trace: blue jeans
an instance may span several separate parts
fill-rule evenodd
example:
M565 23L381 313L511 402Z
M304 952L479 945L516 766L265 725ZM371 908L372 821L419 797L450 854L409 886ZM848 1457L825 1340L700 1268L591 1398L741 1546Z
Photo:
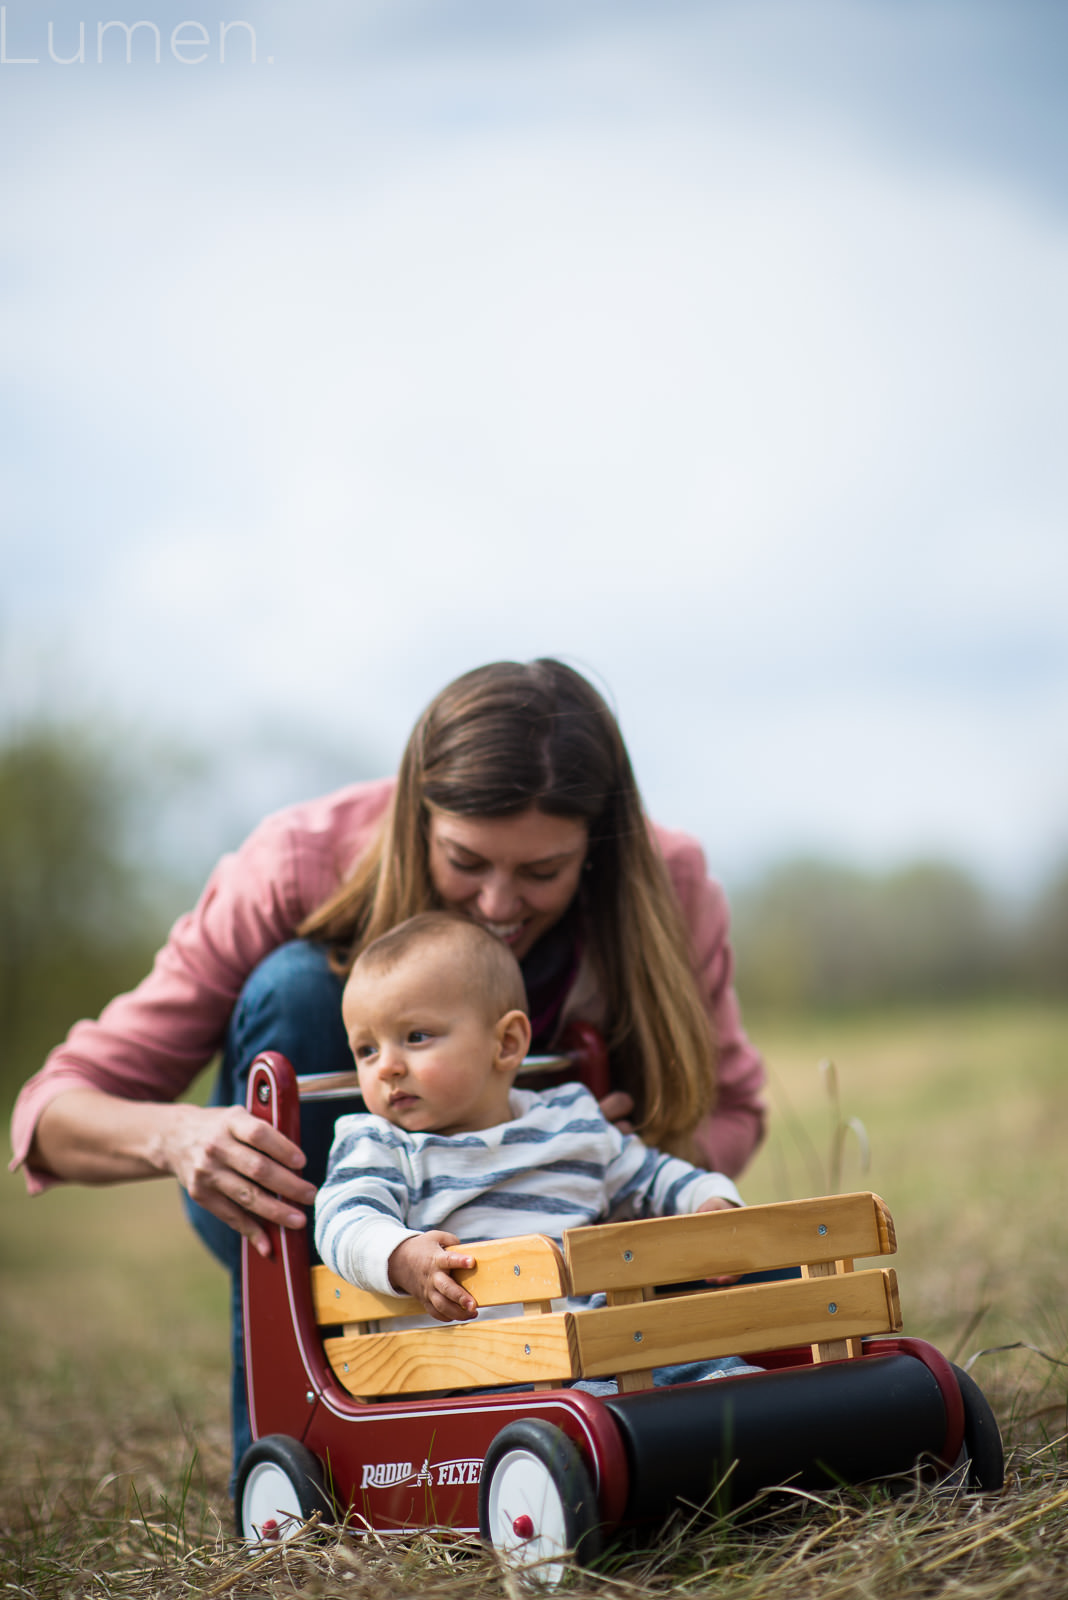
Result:
M213 1105L245 1104L249 1067L261 1050L277 1050L288 1058L298 1075L352 1070L354 1065L342 1022L340 1006L342 980L330 969L324 947L299 940L283 945L266 958L249 977L233 1011L225 1043L221 1069L212 1096ZM200 1238L231 1274L232 1424L234 1474L251 1437L245 1381L240 1235L184 1194L187 1213ZM304 1174L313 1182L321 1182L332 1128L324 1126L320 1136L321 1150L305 1148L309 1158Z

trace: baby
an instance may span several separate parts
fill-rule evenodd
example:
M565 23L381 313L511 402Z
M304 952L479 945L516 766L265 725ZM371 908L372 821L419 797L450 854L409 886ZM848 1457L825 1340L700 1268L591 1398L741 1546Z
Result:
M357 959L343 993L342 1012L368 1112L338 1118L327 1174L316 1201L315 1241L323 1261L340 1275L360 1287L416 1298L438 1321L466 1320L478 1315L475 1300L451 1274L475 1264L461 1242L541 1232L559 1241L564 1230L616 1218L714 1210L742 1203L732 1181L650 1148L606 1120L588 1089L573 1083L538 1092L512 1086L531 1039L520 967L508 947L486 929L454 913L430 912L411 918L371 944Z

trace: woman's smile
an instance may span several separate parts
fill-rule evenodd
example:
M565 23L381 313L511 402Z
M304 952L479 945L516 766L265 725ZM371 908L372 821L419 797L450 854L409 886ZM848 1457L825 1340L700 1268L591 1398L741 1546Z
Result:
M445 905L468 916L506 943L520 960L566 912L577 891L589 844L588 827L579 819L547 815L533 807L514 815L496 818L473 818L436 810L430 812L428 843L429 871L434 886Z

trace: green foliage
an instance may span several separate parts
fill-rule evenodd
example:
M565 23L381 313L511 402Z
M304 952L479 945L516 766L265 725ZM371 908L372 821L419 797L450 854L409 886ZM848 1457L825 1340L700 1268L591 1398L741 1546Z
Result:
M1039 897L1030 917L1021 942L1021 968L1026 977L1042 994L1061 995L1068 993L1068 865L1066 865Z
M80 1015L95 1014L111 996L143 975L167 919L161 905L162 875L143 860L145 824L152 797L151 773L127 768L115 745L91 730L39 723L19 730L0 749L0 1026L5 1046L0 1062L0 1086L8 1095Z
M951 1001L994 991L1061 994L1068 992L1068 870L1021 921L962 870L944 863L918 863L881 876L823 861L802 860L787 863L770 872L760 883L734 898L734 936L742 991L747 1003L784 1009L841 1007Z

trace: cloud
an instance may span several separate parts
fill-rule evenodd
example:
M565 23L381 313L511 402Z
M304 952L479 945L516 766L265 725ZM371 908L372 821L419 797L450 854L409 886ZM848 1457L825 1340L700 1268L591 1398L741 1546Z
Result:
M362 729L378 749L395 751L421 703L451 674L494 656L565 653L601 671L615 691L655 809L716 839L740 867L796 843L838 844L869 855L934 842L1009 865L1057 842L1065 683L1064 459L1053 434L1064 408L1066 235L1061 214L997 172L939 158L926 170L884 138L885 105L855 142L796 75L781 105L782 41L755 42L737 8L675 9L676 27L654 36L638 12L521 54L504 24L462 48L457 35L413 31L422 12L359 10L360 37L338 52L353 78L318 61L270 82L246 73L190 95L172 76L155 110L140 87L107 100L82 81L53 126L20 155L21 198L9 215L3 336L8 373L25 384L18 461L8 461L20 526L15 594L27 634L53 629L95 692L222 737L265 712ZM740 51L748 62L749 99L727 83ZM722 93L700 95L702 67Z

